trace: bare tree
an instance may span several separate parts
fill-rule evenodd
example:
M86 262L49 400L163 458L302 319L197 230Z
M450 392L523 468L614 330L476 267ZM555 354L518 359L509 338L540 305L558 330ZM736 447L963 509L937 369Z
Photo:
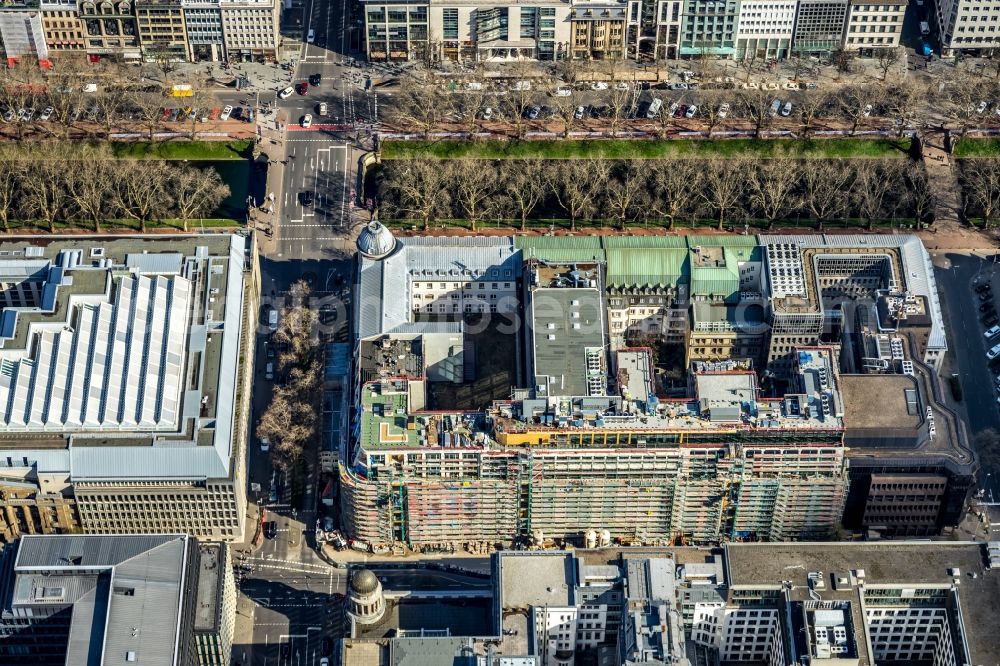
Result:
M117 171L118 175L112 193L112 200L118 212L128 219L136 220L142 232L146 232L148 222L162 217L169 205L169 197L162 174L164 164L160 162L136 160L121 162Z
M981 83L967 72L963 71L953 72L951 79L946 83L942 92L938 95L936 108L940 109L957 132L959 138L964 138L969 129L979 124L981 118L978 112L978 105L987 98Z
M607 189L607 200L608 206L621 229L624 229L629 220L634 220L638 215L637 203L639 202L644 186L644 179L642 175L644 170L644 163L637 160L631 160L617 164L608 180Z
M760 138L763 132L774 118L771 108L774 98L771 91L759 89L748 89L740 92L738 97L741 115L753 121L755 128L755 137Z
M0 221L5 232L10 231L10 223L12 214L16 211L17 203L22 191L22 183L26 175L26 169L24 163L13 153L16 151L4 150L0 155Z
M505 117L514 128L516 138L523 138L526 130L527 110L533 103L534 98L533 85L527 77L529 76L528 70L522 67L516 67L512 73L515 77L514 82L500 99L501 108Z
M546 184L540 176L545 168L551 168L548 163L535 159L519 161L507 161L501 171L502 175L503 189L507 192L507 196L513 205L512 207L520 219L520 227L522 231L526 229L528 219L546 194Z
M824 91L811 89L801 91L797 109L801 123L801 134L803 138L808 138L814 129L815 123L818 117L820 117L829 105L831 100L829 94Z
M837 49L833 54L831 60L837 69L838 72L843 74L850 73L853 69L854 61L857 55L855 51L846 49Z
M936 198L930 186L926 170L919 164L916 168L908 169L905 176L907 182L905 190L909 204L911 208L917 229L922 229L927 222L932 220L936 202Z
M760 52L755 49L745 51L742 58L737 61L737 66L744 72L745 76L743 82L745 86L749 85L751 75L759 68L760 58Z
M856 174L852 191L852 201L859 214L867 221L869 229L873 228L875 220L880 218L884 211L887 194L894 188L899 186L895 179L890 177L890 169L888 165L874 160L860 161L855 168Z
M672 229L677 219L692 214L702 186L700 178L703 170L687 160L657 162L653 164L650 203L652 210L658 215L668 221L668 228Z
M403 127L415 127L428 139L431 132L451 111L453 100L433 78L432 74L417 72L409 75L403 79L400 92L395 95L394 103L389 114L390 121L398 123Z
M614 76L611 82L608 99L609 100L610 124L611 135L616 137L623 121L634 107L637 101L637 93L627 81L617 80Z
M110 151L98 148L84 148L81 153L74 156L72 168L67 171L66 186L67 193L78 211L90 221L96 234L100 232L102 222L107 218L109 210L108 192L110 183L117 179L116 166L111 160Z
M417 160L411 160L403 162L394 162L393 181L400 194L396 207L408 216L415 217L421 220L425 231L429 229L430 221L438 218L451 199L447 187L447 176L440 163Z
M922 106L926 104L927 96L927 87L911 78L907 78L889 87L886 92L884 103L889 113L893 116L897 136L900 136L905 128L913 124Z
M223 182L218 172L213 169L202 170L192 166L170 167L165 175L172 195L177 214L183 223L183 230L187 232L189 223L192 219L204 217L216 209L230 194L230 187Z
M755 210L766 220L770 231L776 221L786 216L789 211L795 208L796 202L794 195L798 178L791 160L782 159L760 160L755 168L750 168L748 181L750 201Z
M550 191L559 205L569 216L571 229L575 231L577 221L592 215L596 208L598 192L607 187L609 169L605 161L593 160L567 160L547 173Z
M128 103L135 111L138 121L147 134L147 139L151 142L155 140L155 133L162 127L163 119L163 98L159 95L142 92L131 92L128 97Z
M25 208L35 219L45 222L50 232L54 232L56 222L62 219L68 200L66 192L65 181L66 172L64 163L53 156L47 156L33 162L31 177L25 179L24 183Z
M855 134L863 121L873 111L874 107L880 104L884 99L884 89L871 85L853 85L843 89L839 97L841 113L852 122L851 134Z
M474 160L457 160L449 163L447 170L454 187L454 198L459 205L464 218L469 221L472 231L476 231L481 220L485 219L489 212L488 204L495 187L495 179L493 169L484 168L485 164Z
M553 101L553 105L556 115L561 121L563 128L563 137L567 138L576 122L576 111L580 103L580 96L576 91L572 91L570 95L566 96L556 96Z
M825 222L841 215L847 202L846 191L852 176L852 171L843 160L823 161L807 160L799 164L802 187L803 201L806 207L815 220L818 229L822 229Z
M744 180L749 161L744 158L734 159L714 159L705 163L705 173L702 187L698 193L707 209L717 217L719 230L723 229L726 221L732 213L740 208L744 192Z
M874 58L878 69L881 73L881 79L883 82L887 81L888 74L901 60L902 56L901 47L894 48L883 48L875 49Z
M992 226L995 218L1000 210L1000 161L992 159L966 160L962 165L961 178L966 204L965 208L968 209L970 204L983 219L984 227L988 229Z
M126 101L129 96L125 88L118 85L107 85L99 92L94 94L92 102L98 111L98 119L106 137L110 137L113 130L118 127L125 113Z

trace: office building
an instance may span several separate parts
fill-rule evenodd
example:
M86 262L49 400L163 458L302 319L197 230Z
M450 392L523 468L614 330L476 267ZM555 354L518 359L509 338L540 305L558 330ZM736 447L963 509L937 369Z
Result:
M40 7L42 14L42 22L45 42L50 52L55 55L63 53L84 52L86 48L85 26L80 16L77 0L42 0Z
M3 57L9 60L30 59L39 61L48 59L48 52L43 25L43 13L37 0L15 0L4 3L0 13L0 45Z
M133 663L168 666L229 665L235 614L235 584L225 545L203 544L184 534L139 536L26 536L0 553L0 660L4 663L30 663L42 665Z
M887 3L873 4L860 0L850 0L843 43L843 48L857 51L864 56L872 56L877 49L899 48L905 12L908 4L906 0L893 0Z
M185 23L185 13L180 0L137 0L135 4L136 22L143 52L146 58L164 60L183 61L188 59L187 29Z
M736 53L736 37L741 5L740 0L686 0L684 4L680 54L689 57L704 57L708 56L731 57Z
M246 439L259 282L254 242L240 235L209 234L196 237L135 236L118 239L80 237L12 240L1 243L0 279L10 302L0 312L0 416L6 436L0 446L0 536L8 541L22 534L72 530L115 534L185 532L209 540L243 539L246 518L245 481Z
M947 58L963 54L975 56L982 55L984 51L989 53L1000 45L1000 6L992 3L980 2L973 0L941 0L933 4L934 16L936 20L936 36L941 48L941 56Z
M277 59L277 51L281 40L280 29L280 14L283 5L280 0L220 0L220 8L225 51L229 60L246 61L273 61Z
M181 0L184 14L184 21L187 31L188 54L187 58L194 61L216 61L225 60L224 36L223 31L220 0Z
M397 238L375 222L360 235L354 409L340 461L342 511L349 536L371 545L407 544L412 546L579 541L590 529L626 544L714 543L722 539L799 540L827 538L841 527L890 535L929 535L960 522L976 465L961 419L942 401L935 367L947 345L928 255L915 236L629 238L625 237ZM661 345L672 346L688 384L664 398ZM896 504L888 497L902 494L920 498Z
M748 0L740 4L739 22L737 28L735 58L742 60L748 58L762 60L785 59L790 55L798 0L774 0L752 1Z
M793 35L793 50L800 54L830 54L840 48L843 42L845 25L848 11L849 0L798 0L798 4Z

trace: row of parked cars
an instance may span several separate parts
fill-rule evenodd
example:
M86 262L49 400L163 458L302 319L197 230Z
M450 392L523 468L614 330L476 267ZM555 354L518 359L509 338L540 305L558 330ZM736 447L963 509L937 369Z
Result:
M254 113L252 108L239 106L226 105L225 107L202 110L188 106L175 108L167 107L162 108L162 121L167 122L176 122L201 120L201 122L239 120L250 122L254 122Z
M994 303L990 282L986 281L975 286L974 290L980 303L978 308L981 314L981 322L987 328L983 333L986 343L989 347L986 353L987 360L993 373L995 390L1000 394L1000 339L1000 323ZM1000 395L995 400L1000 406Z
M16 120L20 122L31 122L36 119L36 110L32 107L26 107L15 110L10 108L5 108L0 115L3 121L8 123ZM54 109L50 106L42 110L37 119L38 121L45 122L52 120L54 115Z

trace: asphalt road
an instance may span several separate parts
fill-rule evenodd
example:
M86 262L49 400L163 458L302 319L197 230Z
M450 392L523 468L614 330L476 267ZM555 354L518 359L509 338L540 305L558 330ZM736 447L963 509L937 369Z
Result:
M979 299L971 288L973 280L989 279L997 265L973 255L942 253L948 267L940 266L940 255L936 265L936 277L944 292L944 302L949 322L949 345L955 353L964 401L966 405L970 436L983 429L1000 426L1000 413L997 402L997 393L993 388L994 380L984 356L988 348L983 335L984 327L980 322ZM999 295L1000 279L994 279L994 295Z

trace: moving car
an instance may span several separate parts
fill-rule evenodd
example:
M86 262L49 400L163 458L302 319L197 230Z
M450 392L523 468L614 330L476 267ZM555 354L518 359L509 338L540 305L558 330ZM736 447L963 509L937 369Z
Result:
M311 29L310 29L307 34L307 43L311 44L315 42L315 30Z
M301 95L307 95L309 88L309 84L305 81L298 83L298 93Z
M276 538L277 534L277 525L276 521L269 521L264 524L264 534L266 538L271 539Z
M294 92L293 87L289 86L284 89L280 91L278 95L280 99L286 99L291 96Z
M314 86L319 86L322 81L322 77L321 73L315 73L309 76L309 83Z
M223 109L219 119L222 121L228 121L233 111L233 105L226 105Z
M305 114L301 120L301 125L303 128L307 128L311 127L313 118L311 114Z

